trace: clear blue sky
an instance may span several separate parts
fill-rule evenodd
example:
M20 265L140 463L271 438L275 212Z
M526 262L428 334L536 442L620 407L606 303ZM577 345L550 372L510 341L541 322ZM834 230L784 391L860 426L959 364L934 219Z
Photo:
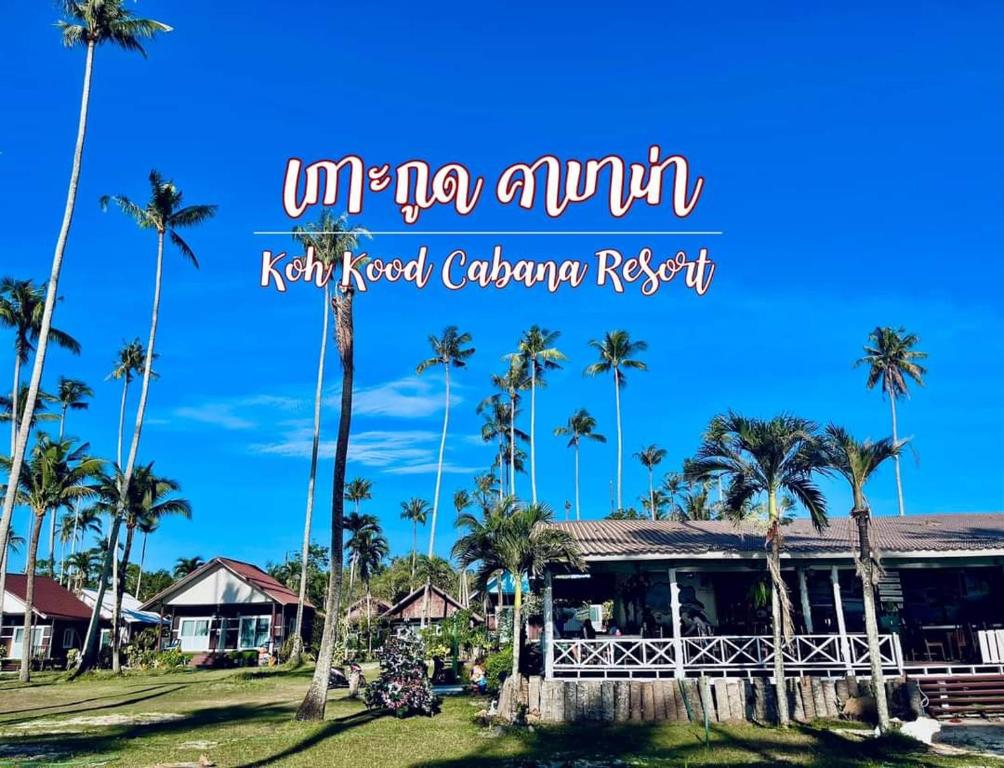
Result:
M624 398L626 497L636 504L646 477L630 453L652 441L668 448L667 470L692 452L710 416L728 407L763 417L784 410L845 425L861 437L888 434L888 407L852 365L874 325L903 325L917 333L930 356L928 385L900 407L902 434L914 437L915 454L903 462L907 507L911 513L998 510L1004 506L1000 455L1004 452L1004 314L1001 307L1004 179L1004 12L999 3L876 4L860 12L841 4L669 4L511 3L474 9L470 4L294 4L143 0L134 10L174 25L176 31L150 45L148 61L108 49L99 51L80 196L63 275L57 324L82 341L81 357L54 352L45 371L49 388L60 374L83 378L98 390L90 411L72 415L68 432L87 438L98 453L113 455L119 389L106 377L121 341L147 332L155 242L116 212L101 214L96 200L107 192L142 197L151 166L177 180L191 202L218 202L220 215L188 238L203 263L198 272L168 253L158 351L160 377L153 389L141 456L181 482L196 511L192 523L170 522L151 540L150 565L168 565L181 555L226 555L262 563L296 547L300 537L308 463L305 450L320 323L317 294L303 287L282 295L256 287L260 248L289 248L288 240L252 236L253 229L288 229L279 194L284 160L360 154L371 162L462 160L484 176L544 153L583 158L616 152L641 160L650 142L687 155L707 187L688 228L726 231L708 243L719 267L711 291L701 299L674 284L651 298L585 287L551 296L539 290L461 291L379 286L357 302L357 380L361 395L349 474L372 478L375 494L367 509L381 516L396 552L410 547L410 530L399 519L400 500L431 495L442 408L441 378L414 376L415 364L427 355L426 335L454 322L473 334L478 352L458 376L442 503L492 456L478 441L474 407L522 329L535 322L562 331L560 346L571 358L538 399L540 495L559 510L571 495L571 453L549 432L577 406L589 407L612 442L583 451L585 516L605 515L614 468L612 383L583 377L589 339L618 326L649 342L649 373L633 374ZM83 53L60 48L50 3L12 4L0 68L1 273L45 279L61 214L77 117ZM587 259L597 247L676 249L695 241L610 237L507 240L510 256ZM428 228L524 229L551 226L538 215L483 204L469 220L429 212L420 224ZM594 207L565 216L562 229L681 229L667 209L638 211L619 223ZM402 228L392 206L375 200L359 222L373 230ZM878 513L896 508L890 471L878 476L869 494ZM374 240L370 253L409 256L420 238ZM320 469L318 537L323 540L332 462L326 457ZM435 261L457 244L488 250L488 240L429 240ZM826 482L835 515L842 517L850 501L842 488ZM437 536L444 553L451 538L452 511L444 513ZM327 408L324 440L333 440L337 410ZM11 355L2 355L0 381L10 381Z

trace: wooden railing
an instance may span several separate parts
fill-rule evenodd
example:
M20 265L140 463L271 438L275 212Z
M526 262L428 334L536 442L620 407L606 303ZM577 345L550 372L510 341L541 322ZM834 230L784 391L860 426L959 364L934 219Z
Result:
M717 636L643 639L637 638L556 639L553 643L551 667L554 677L595 677L607 679L625 679L708 673L719 674L772 671L774 662L774 644L772 636ZM870 663L866 635L850 634L845 637L838 635L796 635L781 648L786 671L797 673L812 671L867 671ZM897 634L879 635L879 647L883 668L901 670L902 658Z

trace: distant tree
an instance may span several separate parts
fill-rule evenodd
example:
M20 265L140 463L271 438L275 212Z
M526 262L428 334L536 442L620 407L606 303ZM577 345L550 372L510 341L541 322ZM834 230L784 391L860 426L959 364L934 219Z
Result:
M411 556L411 577L414 581L416 565L418 540L417 537L417 529L419 525L425 525L427 520L430 509L428 502L419 498L415 497L405 502L401 502L401 518L411 523L413 531L413 544Z
M646 469L648 473L649 489L649 503L648 507L653 520L658 519L658 509L655 503L654 492L654 469L666 456L666 450L654 444L652 444L635 453L635 456Z
M173 572L174 577L177 579L187 576L206 563L201 556L195 556L187 558L182 557L177 559Z
M568 419L565 425L558 426L554 430L555 436L569 436L568 447L574 448L575 515L577 520L581 520L580 499L580 447L582 440L591 440L596 442L605 443L607 439L603 435L595 432L596 426L596 419L584 408L578 408Z

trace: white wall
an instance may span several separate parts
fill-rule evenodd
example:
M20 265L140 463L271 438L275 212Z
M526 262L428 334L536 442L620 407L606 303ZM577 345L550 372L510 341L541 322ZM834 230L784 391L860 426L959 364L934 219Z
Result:
M167 605L208 605L242 603L265 603L271 601L267 596L238 578L220 564L195 581L188 584L167 601Z

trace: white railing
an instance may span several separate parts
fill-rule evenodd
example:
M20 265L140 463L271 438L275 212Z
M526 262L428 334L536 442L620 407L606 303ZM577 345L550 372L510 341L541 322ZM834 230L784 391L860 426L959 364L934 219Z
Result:
M571 677L594 676L608 679L665 676L665 672L700 673L733 673L773 671L774 645L772 636L717 636L647 639L630 638L554 639L552 669L555 677ZM862 634L847 634L845 643L841 635L796 635L781 648L785 669L790 672L867 670L870 664L866 636ZM888 634L878 636L883 668L902 669L902 657L897 635ZM680 649L680 666L677 665L677 641Z

